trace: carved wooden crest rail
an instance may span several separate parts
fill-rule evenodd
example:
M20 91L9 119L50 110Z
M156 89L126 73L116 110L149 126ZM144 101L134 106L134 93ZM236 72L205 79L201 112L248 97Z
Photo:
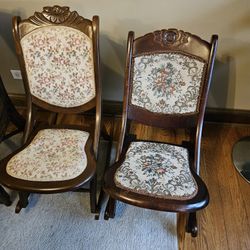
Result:
M84 20L84 18L80 16L79 15L76 11L72 11L72 13L69 9L69 7L61 7L56 5L52 7L44 7L42 12L35 12L33 16L29 17L28 20L32 23L37 25L48 24L63 24L65 25L75 23L73 24L78 24Z
M169 30L164 29L162 30L161 30L153 32L155 42L160 43L162 47L163 46L172 46L170 45L178 46L181 44L189 42L188 41L188 39L190 35L190 33L185 32L181 30L173 29L167 29Z

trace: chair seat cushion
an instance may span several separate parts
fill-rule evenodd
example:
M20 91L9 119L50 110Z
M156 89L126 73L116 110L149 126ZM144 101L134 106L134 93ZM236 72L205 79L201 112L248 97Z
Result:
M133 192L156 197L170 199L177 199L184 200L189 199L195 196L198 190L197 185L191 173L189 166L188 150L183 147L160 143L136 141L131 143L127 151L125 159L121 166L116 171L114 179L116 186Z
M85 151L85 145L89 137L89 133L84 131L69 129L44 129L39 131L30 144L24 149L10 159L7 165L6 170L9 175L16 178L29 181L60 181L72 179L78 176L83 172L87 165L87 159Z

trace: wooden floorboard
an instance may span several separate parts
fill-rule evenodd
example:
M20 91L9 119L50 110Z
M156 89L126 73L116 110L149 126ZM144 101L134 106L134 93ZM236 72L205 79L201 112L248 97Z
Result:
M250 134L250 126L242 126L215 124L207 124L204 129L202 145L201 171L201 175L208 187L210 195L210 202L207 208L198 213L199 230L199 234L197 238L192 238L189 234L184 234L179 240L180 249L216 249L221 250L225 249L240 250L245 250L250 249L250 232L249 219L250 197L250 185L242 179L234 167L231 158L231 154L234 143L242 137Z
M235 250L250 250L250 184L243 180L242 178L234 168L231 157L232 148L235 142L244 136L250 136L250 125L211 124L205 123L202 142L201 165L201 177L207 185L210 195L210 202L207 208L198 212L198 218L199 232L198 237L192 238L189 234L185 233L185 214L179 215L178 224L179 249L192 250L222 250L226 249ZM132 131L138 135L138 139L149 139L159 141L164 141L174 143L179 143L187 138L189 134L184 130L180 130L176 131L172 130L154 129L150 127L137 124L132 124ZM107 131L114 136L115 141L119 136L121 118L104 118L104 125ZM58 118L58 122L64 122L72 124L81 124L88 123L89 119L92 120L90 124L94 124L94 119L81 116L75 116L71 118L64 116ZM41 120L44 120L44 115L40 115ZM114 129L111 128L114 123Z

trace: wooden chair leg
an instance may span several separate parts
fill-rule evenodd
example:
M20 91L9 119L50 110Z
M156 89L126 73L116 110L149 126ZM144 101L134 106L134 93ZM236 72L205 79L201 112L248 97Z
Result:
M91 213L98 213L97 204L96 198L97 188L97 176L95 173L95 175L91 181L90 184L90 203Z
M56 125L58 117L58 113L52 113L50 119L51 117L49 124L52 125Z
M97 206L98 214L95 215L95 219L98 220L99 220L99 216L101 212L102 207L104 199L105 199L105 193L101 187L100 193L98 199Z
M116 204L116 200L115 200L110 197L109 198L105 211L104 218L106 220L108 220L110 218L114 218L115 216Z
M30 193L24 192L19 192L19 200L17 204L15 209L15 213L19 213L20 212L22 208L26 208L28 204L28 198Z
M112 122L111 133L113 135L109 136L107 131L105 130L102 131L102 135L104 139L108 141L108 146L106 158L106 162L104 170L101 176L101 188L98 200L98 205L97 203L99 214L95 216L95 219L99 220L99 215L100 215L103 203L106 197L105 193L102 187L103 183L104 175L106 171L106 169L110 164L111 153L112 145L113 140L112 140L114 132L114 122Z
M192 237L197 237L198 231L197 220L196 216L196 212L192 212L194 213L191 213L188 215L186 227L186 230L189 234L190 232Z
M9 206L11 205L11 201L9 196L7 192L5 191L3 187L0 186L0 203L7 205L5 206Z

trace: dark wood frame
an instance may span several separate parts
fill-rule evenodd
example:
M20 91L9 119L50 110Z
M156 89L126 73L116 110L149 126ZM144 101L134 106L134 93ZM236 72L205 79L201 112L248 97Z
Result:
M11 101L3 84L1 77L0 78L0 99L1 97L0 104L1 108L0 109L1 113L0 114L0 143L6 140L12 136L22 131L23 131L25 125L25 121L23 117L19 114L13 105ZM0 203L2 203L8 206L11 205L11 201L9 196L7 192L0 186ZM11 123L15 125L16 129L8 133L7 134L7 130L9 123Z
M115 212L116 200L140 207L164 211L179 212L185 212L189 213L186 230L194 236L197 236L197 230L196 211L205 207L209 201L209 195L206 186L199 176L200 162L200 151L202 131L205 109L214 63L218 37L217 35L213 35L210 44L199 37L183 31L175 29L169 29L167 30L162 30L147 34L141 37L134 39L134 32L130 31L128 35L126 66L125 74L124 95L122 122L120 137L118 142L116 159L116 163L107 170L104 179L104 191L110 196L105 213L105 219L112 218L115 216ZM137 193L117 187L114 182L114 175L117 169L124 160L131 136L129 133L131 120L148 125L163 128L188 128L191 132L191 137L189 142L183 142L182 146L189 148L191 172L198 185L198 192L195 197L188 200L184 200L162 199ZM169 53L167 52L181 53L195 58L204 62L206 66L205 73L202 80L202 84L200 92L200 97L197 110L193 113L185 114L173 114L169 115L150 112L146 110L131 104L130 100L131 96L133 58L148 53Z
M16 208L16 212L19 212L22 208L27 206L29 193L50 193L61 192L78 189L85 183L90 182L90 204L92 213L98 213L96 198L96 162L98 155L98 149L100 136L102 103L101 100L100 62L99 53L99 17L94 15L92 21L84 18L75 11L70 12L69 7L61 7L56 5L52 7L44 7L42 12L35 12L34 15L24 20L19 17L13 17L13 32L16 50L24 84L26 94L27 106L27 120L24 133L24 146L19 150L8 157L1 163L0 176L0 182L4 185L12 189L19 191L19 201ZM64 108L49 104L32 95L29 88L28 78L26 72L24 58L20 41L22 37L36 29L51 25L54 25L70 27L81 31L91 39L93 43L93 55L95 78L96 96L87 103L77 107L69 108ZM16 178L9 176L6 171L6 165L9 159L15 154L26 147L32 140L38 131L47 127L58 128L67 128L83 130L90 132L90 137L87 142L85 147L88 163L86 168L82 174L76 178L67 181L47 182L37 182L20 180ZM33 111L36 106L56 113L82 113L91 109L95 108L95 128L90 130L82 126L60 126L56 125L43 127L34 130L34 113Z
M0 142L1 142L18 133L24 130L25 122L24 118L18 113L11 100L9 97L7 92L3 84L1 77L0 78L0 91L1 105L3 105L3 110L1 110L0 119ZM15 124L16 130L9 132L11 133L7 133L6 134L9 123Z

